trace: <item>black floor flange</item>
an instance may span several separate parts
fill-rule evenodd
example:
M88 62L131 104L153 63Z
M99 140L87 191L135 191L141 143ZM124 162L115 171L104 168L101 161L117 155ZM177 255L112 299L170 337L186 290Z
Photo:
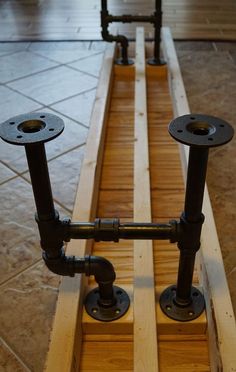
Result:
M172 137L177 141L190 146L201 148L207 148L220 146L227 143L232 139L234 132L233 128L228 123L221 119L212 116L200 114L187 114L189 115L184 115L177 118L172 121L169 126L169 132Z
M125 66L130 66L134 64L134 61L131 59L129 57L127 63L125 63L123 62L123 58L118 58L115 60L115 64Z
M191 295L192 300L190 304L186 306L181 306L175 302L176 294L176 285L172 285L164 290L161 295L160 300L160 306L163 312L169 317L175 320L183 322L193 320L200 316L205 308L205 303L203 294L196 288L192 286Z
M54 139L62 133L64 129L64 124L63 120L56 115L42 112L32 113L19 115L8 120L3 123L0 127L0 135L2 139L11 144L24 146L25 145L37 144L41 144L49 141Z
M147 61L148 66L149 65L156 66L162 66L166 65L166 63L164 59L160 58L161 59L156 59L155 57L151 57L153 58L149 58Z
M99 289L98 287L89 292L85 299L85 308L88 314L95 319L101 321L105 322L109 322L120 318L126 313L129 308L130 304L130 300L128 294L121 288L113 285L114 292L114 296L117 302L111 307L106 307L100 306L99 301L100 296L99 295Z

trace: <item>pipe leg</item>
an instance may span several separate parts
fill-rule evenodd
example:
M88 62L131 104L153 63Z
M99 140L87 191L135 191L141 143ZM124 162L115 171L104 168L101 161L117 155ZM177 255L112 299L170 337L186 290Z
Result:
M179 226L178 246L180 253L177 286L171 286L164 291L160 298L160 304L164 313L175 320L184 321L192 320L200 316L204 309L204 298L201 292L196 288L192 286L193 273L196 254L200 247L200 240L202 225L204 221L204 217L202 213L202 208L207 168L208 156L209 148L222 145L230 141L233 136L233 129L229 124L220 119L204 115L185 115L172 121L169 127L170 135L176 140L186 145L190 146L186 189L184 211L181 216Z

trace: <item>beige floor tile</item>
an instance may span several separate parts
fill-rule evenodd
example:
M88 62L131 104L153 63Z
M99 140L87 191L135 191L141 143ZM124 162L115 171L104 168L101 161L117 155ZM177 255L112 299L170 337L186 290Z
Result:
M39 109L42 105L37 103L30 99L25 97L18 93L4 86L0 86L0 123L1 123L6 120L7 120L13 116Z
M221 49L217 52L186 52L178 51L180 58L180 64L182 72L190 106L192 112L199 112L219 117L231 123L236 130L236 109L235 111L236 93L235 85L236 79L236 71L234 62L227 51L221 45ZM236 181L236 136L228 145L221 148L212 149L210 152L207 182L209 190L223 256L226 273L228 278L235 312L236 314L236 308L235 283L232 278L235 278L234 270L236 266L236 260L235 247L236 243L235 234L236 206L236 191L235 187Z
M27 78L24 78L9 84L9 86L26 95L46 105L49 105L59 101L94 88L97 86L97 79L93 77L84 74L80 72L64 66L60 66L52 69Z
M191 97L196 96L196 101L205 106L211 104L216 106L221 103L218 94L220 92L225 81L232 78L235 74L235 67L230 57L228 52L225 51L220 53L212 51L183 52L179 51L178 53L180 65L183 73L184 81L187 94L191 104ZM214 92L214 101L207 99L208 89ZM193 111L195 107L191 107ZM204 108L203 106L202 113Z
M84 154L85 146L82 146L59 157L49 162L49 170L52 183L53 193L55 199L66 208L72 212L74 203L74 200L76 192L79 179L80 171L82 164Z
M13 53L20 51L28 50L27 49L31 43L28 42L24 42L20 43L16 42L11 42L13 43L0 43L0 56Z
M2 163L1 161L0 163L0 184L7 181L8 180L16 176L16 174Z
M85 143L87 138L87 129L82 126L59 113L55 113L55 112L49 109L40 109L40 112L45 112L54 114L61 117L65 124L65 128L62 134L56 139L45 144L47 156L48 160L58 156L67 151ZM2 161L17 172L22 173L28 170L28 167L24 147L20 146L16 146L6 143L0 139L0 149L1 157ZM4 177L4 175L1 176Z
M0 327L2 336L9 345L32 371L37 372L42 372L49 341L50 329L51 329L57 295L57 290L59 283L59 277L49 272L44 263L40 262L39 264L24 272L17 277L10 281L4 286L0 288L1 308Z
M65 128L61 135L52 141L45 144L47 156L48 161L49 160L55 157L57 157L66 152L86 143L88 131L88 129L84 127L72 120L66 117L60 113L56 113L56 112L50 109L44 109L43 112L50 113L59 116L64 122Z
M56 158L48 163L49 171L52 186L53 198L57 201L62 205L71 213L73 209L74 200L78 182L79 180L79 176L84 154L85 146L81 146L71 151ZM30 180L30 176L28 172L23 176Z
M174 42L176 50L177 51L214 51L214 47L212 42L202 41L176 41Z
M1 185L0 190L1 209L0 222L1 249L0 250L0 283L4 282L10 278L16 275L27 267L38 261L41 257L41 250L39 242L39 236L37 226L34 220L35 208L31 186L29 183L18 177ZM66 212L62 210L62 214L66 214Z
M1 258L0 263L0 282L4 282L8 279L36 261L41 257L38 239L37 227L34 221L34 210L35 210L31 188L29 184L18 177L6 183L0 187L1 211L1 222L0 226L1 232L1 247L0 254Z
M0 60L0 82L3 83L10 81L45 70L49 68L53 67L58 64L40 56L35 55L28 51L22 51L10 55L2 56Z
M4 163L15 171L20 173L26 170L27 168L27 164L24 147L22 146L18 146L12 145L3 141L4 140L0 139L0 153L1 159Z
M79 70L79 71L88 73L94 76L98 77L100 72L101 67L103 58L103 53L88 57L70 64L68 65L74 68Z
M25 366L23 364L14 354L0 338L0 371L5 372L30 372L30 370Z
M52 106L52 108L61 113L66 115L71 118L85 125L85 126L89 126L89 123L92 109L95 97L96 91L96 89L92 90L93 91L83 93L72 98L70 98Z
M29 49L37 54L63 64L72 62L80 59L89 57L94 55L98 51L93 51L89 50L90 42L74 42L70 43L66 42L62 42L58 43L50 43L50 48L48 47L48 43L32 43Z

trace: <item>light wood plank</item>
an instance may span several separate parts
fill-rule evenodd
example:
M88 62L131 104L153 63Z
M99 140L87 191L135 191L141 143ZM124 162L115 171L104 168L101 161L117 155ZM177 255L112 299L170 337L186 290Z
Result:
M201 250L199 259L200 265L199 264L200 283L203 287L206 301L209 336L209 348L211 363L211 371L219 370L234 371L236 367L236 324L227 282L225 274L223 261L219 243L208 191L206 186L203 207L203 212L206 218L203 227L201 242ZM175 115L176 116L184 115L189 113L189 107L177 58L174 46L169 29L163 29L163 40L165 52L165 57L168 61L170 74L170 88L172 93ZM182 166L186 179L188 151L186 146L181 146L182 154Z
M97 201L97 193L100 176L101 164L106 123L106 113L109 102L109 93L112 76L113 59L115 50L114 45L110 45L104 57L103 66L97 90L94 108L92 113L85 155L80 177L72 219L76 221L87 221L95 217ZM81 323L83 299L84 276L77 275L73 278L63 277L60 285L56 311L51 336L51 340L45 368L46 372L66 372L78 370L79 366L82 337ZM89 252L91 245L88 241L81 240L77 241L73 240L67 245L67 255L76 255L82 257ZM63 349L63 352L58 352Z
M145 371L154 372L159 371L157 350L158 351L156 326L155 297L155 291L153 260L153 249L151 241L134 241L134 372L141 372ZM135 135L134 158L134 220L137 222L151 222L151 204L150 185L149 162L147 116L145 64L144 30L141 28L137 28L136 41L136 60L135 93Z

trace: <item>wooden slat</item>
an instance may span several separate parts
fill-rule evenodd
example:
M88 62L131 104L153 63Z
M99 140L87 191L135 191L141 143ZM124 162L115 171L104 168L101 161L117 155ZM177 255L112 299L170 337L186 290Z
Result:
M199 260L200 283L203 287L206 301L209 342L209 351L212 371L224 370L225 371L235 371L236 367L236 324L232 304L226 279L222 257L212 210L208 191L206 186L203 207L203 212L206 218L203 227L201 242L201 250ZM165 53L165 57L169 64L170 80L170 89L172 94L175 116L185 115L189 113L189 107L177 58L174 46L169 29L164 29L162 34ZM187 146L181 146L183 171L186 179L188 151Z
M109 45L104 57L102 70L97 90L96 97L91 119L85 155L80 177L72 219L78 221L88 221L93 218L96 211L98 187L99 183L104 140L105 136L106 120L106 114L109 102L109 92L111 84L113 60L115 49L114 45ZM51 336L51 340L45 368L46 372L68 372L78 370L82 337L81 323L83 299L84 276L78 275L73 278L63 277L60 285L56 311ZM90 249L89 241L80 240L78 241L72 240L67 247L67 254L83 257Z
M83 346L83 352L82 363L83 371L90 372L94 371L99 372L103 372L107 371L112 372L116 372L120 371L125 372L129 372L133 371L133 363L132 356L133 346L131 341L120 341L119 336L117 342L114 336L113 336L112 340L104 345L103 341L94 342L86 341ZM210 371L209 367L206 340L198 341L187 340L185 341L174 340L176 341L164 341L160 342L160 372L208 372ZM100 356L99 361L93 359L96 354ZM149 372L149 370L142 370L142 372L147 371Z
M145 371L156 372L159 370L158 363L158 351L156 326L155 297L155 290L153 260L153 249L151 241L134 241L134 372L141 372ZM151 206L150 185L149 162L147 119L146 85L145 72L145 61L144 32L143 28L137 28L136 41L136 60L135 93L135 135L134 158L134 220L137 222L151 222Z

